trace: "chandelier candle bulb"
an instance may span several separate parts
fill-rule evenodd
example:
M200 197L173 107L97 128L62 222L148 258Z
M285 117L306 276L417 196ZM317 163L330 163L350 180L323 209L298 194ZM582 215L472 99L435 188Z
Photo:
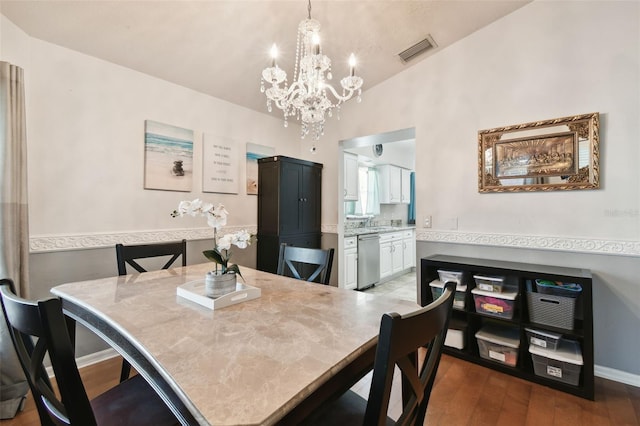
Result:
M278 50L276 44L274 43L271 48L271 51L270 51L272 59L272 63L271 65L272 67L276 67L276 61L278 53Z
M355 71L356 59L354 54L352 52L349 58L350 71L350 75L351 77L355 76Z

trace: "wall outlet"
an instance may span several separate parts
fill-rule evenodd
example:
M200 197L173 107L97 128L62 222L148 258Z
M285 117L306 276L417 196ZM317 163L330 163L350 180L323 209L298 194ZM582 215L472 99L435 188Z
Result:
M432 226L432 220L431 216L425 216L424 221L424 228L431 228Z

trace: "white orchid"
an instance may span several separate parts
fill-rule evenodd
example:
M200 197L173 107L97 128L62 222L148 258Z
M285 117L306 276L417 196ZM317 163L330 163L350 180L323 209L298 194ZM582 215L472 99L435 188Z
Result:
M207 222L209 226L217 230L221 228L226 224L228 213L224 206L220 204L216 207L210 203L203 203L199 198L192 201L181 201L179 204L178 209L173 211L172 216L175 217L183 217L185 214L194 217L198 215L207 217Z
M233 235L235 236L235 241L233 241L233 244L242 249L246 248L251 243L251 239L252 235L247 231L246 230L242 230Z
M221 203L215 209L211 204L211 208L207 210L207 221L208 225L216 230L220 229L227 224L227 220L228 212Z
M217 244L217 248L219 251L222 250L228 250L231 248L232 240L232 234L227 234L218 239Z
M238 266L233 264L228 264L231 257L231 245L236 245L238 248L243 249L250 245L252 236L248 231L242 230L235 233L227 234L219 238L217 236L217 231L227 224L228 212L222 204L218 204L215 208L212 203L206 203L199 199L191 201L180 201L178 208L171 213L171 217L181 217L188 215L195 217L199 215L207 218L207 224L214 229L214 236L215 248L212 250L207 250L203 252L206 258L216 263L216 273L218 264L222 266L222 274L230 272L234 272L241 276Z

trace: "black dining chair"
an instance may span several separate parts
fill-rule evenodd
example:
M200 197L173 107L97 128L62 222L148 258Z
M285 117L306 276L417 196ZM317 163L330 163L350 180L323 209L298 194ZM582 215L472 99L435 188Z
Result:
M456 287L455 283L447 282L441 296L430 304L412 313L402 316L396 313L385 313L382 317L368 401L350 390L324 407L304 422L305 425L379 425L423 425L429 399L439 364L451 314ZM395 365L399 368L403 381L403 410L397 422L387 416ZM419 367L418 361L418 350L426 346L426 355Z
M171 256L161 269L167 269L172 266L177 259L181 257L182 267L186 266L186 239L176 242L168 242L147 244L131 245L116 244L117 266L119 275L127 275L127 264L140 273L149 271L137 262L138 260L159 257L166 257ZM120 380L121 382L127 379L130 375L131 366L127 361L123 359Z
M138 263L136 260L156 257L171 256L161 269L169 269L180 256L182 260L182 266L186 266L186 239L175 242L168 242L147 244L131 245L116 244L116 250L118 270L118 275L127 275L127 263L139 273L148 271Z
M54 298L37 301L26 300L15 295L12 281L4 278L0 283L0 299L4 316L8 326L13 344L29 385L42 425L74 425L81 426L104 425L175 425L180 423L152 387L139 374L119 384L93 399L89 400L76 364L74 350L63 312L60 299ZM52 386L43 364L44 359L48 354L56 385Z
M311 282L317 282L325 285L329 284L334 252L333 248L325 250L321 249L307 248L291 246L282 243L280 247L277 270L277 274Z

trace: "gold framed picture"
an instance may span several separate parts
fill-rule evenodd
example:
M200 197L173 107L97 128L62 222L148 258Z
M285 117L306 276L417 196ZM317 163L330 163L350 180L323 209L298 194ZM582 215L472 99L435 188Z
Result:
M479 192L506 192L593 189L599 189L599 112L540 121L478 131L478 178Z

